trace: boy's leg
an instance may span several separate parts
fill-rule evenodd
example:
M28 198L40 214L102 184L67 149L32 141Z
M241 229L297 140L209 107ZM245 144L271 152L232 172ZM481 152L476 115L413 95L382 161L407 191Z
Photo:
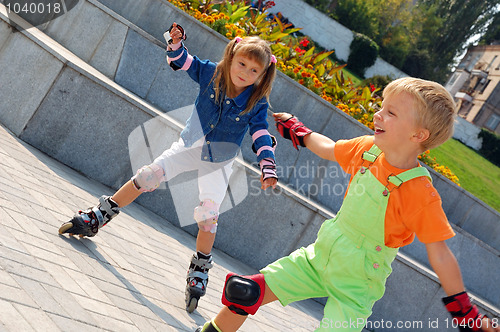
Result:
M208 322L202 327L197 329L197 332L204 332L221 331L226 332L237 331L243 324L248 316L240 315L232 312L229 308L225 306L220 311L217 315L212 321ZM264 298L261 305L264 305L271 302L278 300L278 299L268 286L266 283Z
M324 286L323 281L315 267L315 265L323 266L326 262L323 255L319 255L314 249L314 243L306 248L302 248L298 249L289 255L278 260L270 264L260 271L265 275L265 287L264 296L261 305L278 300L283 305L296 301L316 297L322 297L327 296ZM227 307L224 307L211 322L207 322L198 332L229 331L235 331L241 327L247 316L240 315L233 312ZM253 292L241 291L241 294L248 294ZM223 292L226 294L227 281Z

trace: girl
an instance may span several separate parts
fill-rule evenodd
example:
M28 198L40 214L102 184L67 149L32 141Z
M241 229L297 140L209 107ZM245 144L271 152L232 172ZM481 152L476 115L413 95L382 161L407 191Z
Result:
M218 64L190 55L182 42L185 38L184 30L174 23L165 36L168 45L167 52L167 61L173 70L185 70L191 78L200 85L200 91L195 103L195 107L179 140L149 165L143 167L111 197L102 196L97 206L78 212L71 220L60 227L59 234L68 233L83 236L94 236L98 230L119 213L119 209L133 202L141 193L153 191L164 181L168 181L180 173L198 169L199 195L200 203L194 210L194 218L199 227L196 245L197 252L193 256L188 270L186 292L186 311L191 312L196 309L199 298L205 294L208 281L208 271L213 265L211 251L215 238L220 205L225 195L234 160L240 148L245 133L249 130L253 140L253 147L262 172L261 181L261 188L275 187L277 182L273 138L268 132L267 113L272 83L276 74L276 60L266 42L257 37L235 38L226 46L222 60Z

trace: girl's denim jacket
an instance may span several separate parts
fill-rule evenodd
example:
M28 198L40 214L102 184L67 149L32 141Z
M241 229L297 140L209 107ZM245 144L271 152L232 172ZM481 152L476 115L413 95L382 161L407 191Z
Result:
M195 102L195 106L191 115L187 121L186 126L180 134L186 147L192 146L195 142L204 137L201 159L212 162L222 162L234 158L238 153L245 134L249 130L254 143L253 147L256 152L258 162L265 158L275 159L271 136L268 131L267 112L269 105L265 98L261 99L251 111L245 114L240 114L245 110L247 102L253 90L253 85L248 87L236 98L221 98L216 104L214 87L211 81L217 65L209 60L201 60L197 57L189 54L183 44L179 43L178 45L172 45L167 51L167 61L174 70L186 70L190 77L200 85L200 90Z

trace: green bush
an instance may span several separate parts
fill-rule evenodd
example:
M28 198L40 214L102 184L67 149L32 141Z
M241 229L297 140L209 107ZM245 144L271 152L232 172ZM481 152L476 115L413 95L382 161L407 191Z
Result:
M477 137L482 138L482 146L479 152L487 159L496 165L500 167L500 137L497 135L483 128Z
M350 54L348 58L347 64L348 68L363 78L366 69L374 64L378 56L379 52L379 46L372 40L368 37L362 34L356 33L352 42L350 46Z

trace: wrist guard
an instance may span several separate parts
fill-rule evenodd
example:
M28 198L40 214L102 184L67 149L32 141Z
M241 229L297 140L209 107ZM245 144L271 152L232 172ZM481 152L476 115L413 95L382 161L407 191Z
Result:
M262 174L262 179L263 181L269 178L274 178L278 179L276 172L276 165L275 161L271 158L265 158L260 161L260 166Z
M276 122L276 127L281 136L292 141L294 147L298 150L298 145L305 147L304 141L304 137L313 132L308 128L294 116L293 116L285 121L281 120Z
M464 332L469 331L481 331L482 321L483 316L479 312L476 306L471 304L468 294L465 291L448 297L443 298L442 300L447 310L449 311L456 323L460 331Z

